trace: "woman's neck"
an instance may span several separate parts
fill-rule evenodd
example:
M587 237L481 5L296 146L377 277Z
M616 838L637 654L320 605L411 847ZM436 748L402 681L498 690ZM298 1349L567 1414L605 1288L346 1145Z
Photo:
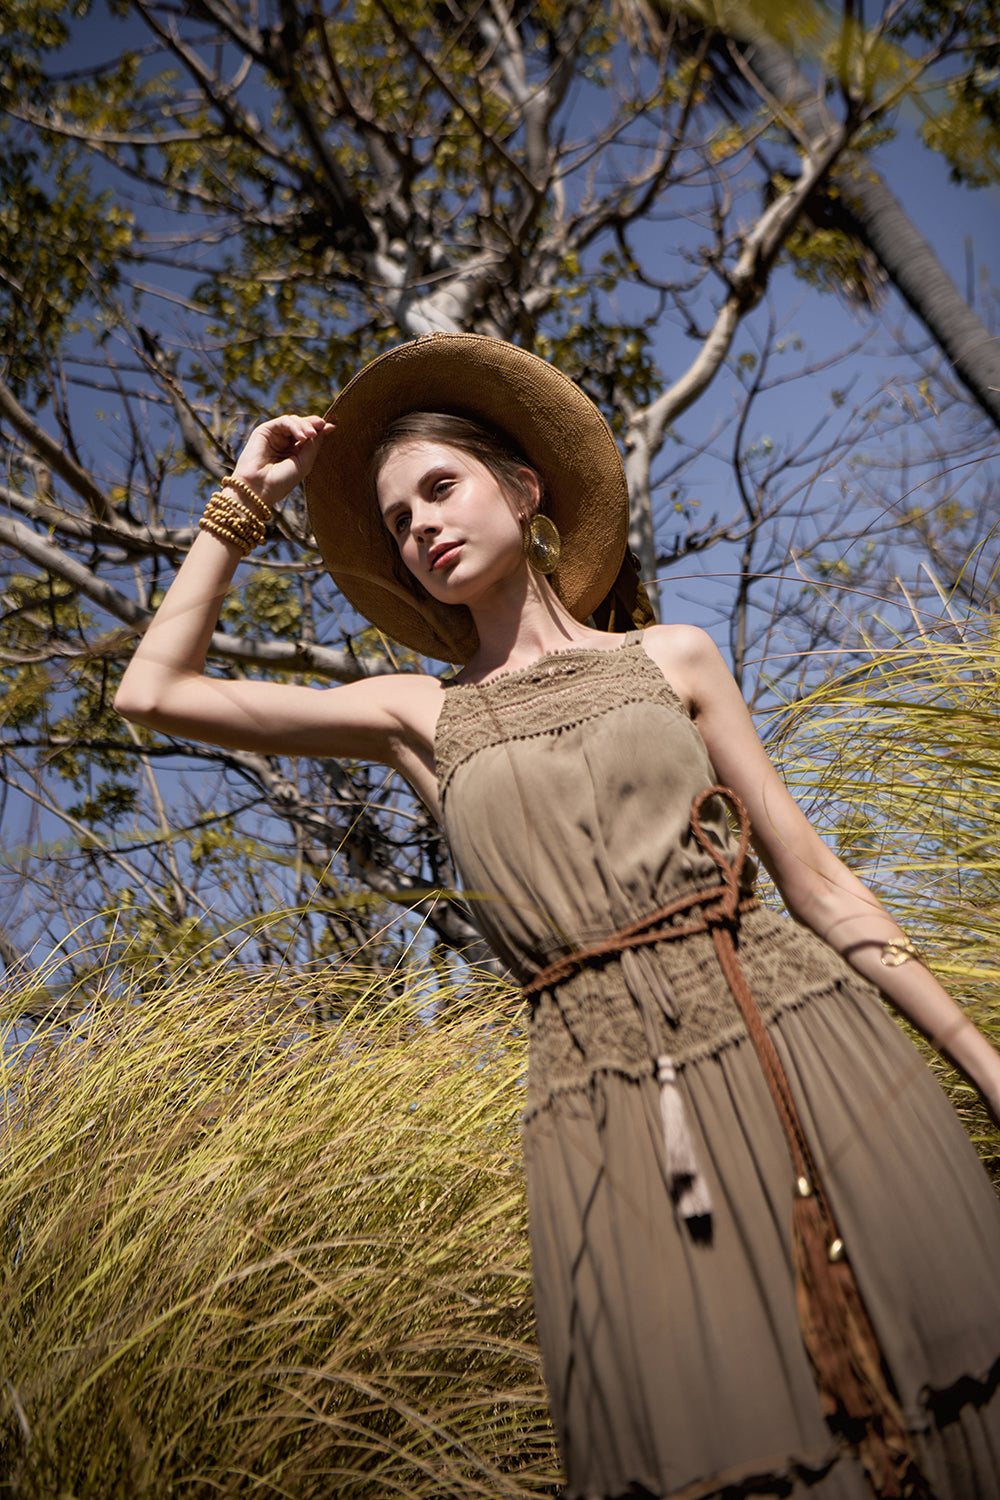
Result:
M607 640L605 634L579 622L566 610L546 580L534 575L530 582L530 586L520 601L509 600L486 607L474 607L472 611L480 641L478 650L459 675L462 680L477 681L500 672L521 668L548 654Z

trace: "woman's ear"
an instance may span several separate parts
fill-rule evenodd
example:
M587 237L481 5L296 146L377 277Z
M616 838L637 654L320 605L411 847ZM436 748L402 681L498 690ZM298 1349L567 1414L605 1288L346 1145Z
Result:
M519 511L522 521L529 519L538 512L543 499L543 485L540 477L534 469L524 465L518 469L518 477L522 488L523 505L519 505Z

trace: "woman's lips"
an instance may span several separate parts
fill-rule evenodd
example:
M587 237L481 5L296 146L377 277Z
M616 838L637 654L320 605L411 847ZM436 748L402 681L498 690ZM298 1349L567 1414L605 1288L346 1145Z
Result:
M458 541L438 544L430 550L427 556L427 563L429 571L434 571L454 557L461 545Z

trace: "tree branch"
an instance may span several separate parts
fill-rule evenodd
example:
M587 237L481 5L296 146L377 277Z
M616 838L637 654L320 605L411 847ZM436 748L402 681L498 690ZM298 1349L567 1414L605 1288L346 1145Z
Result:
M107 498L88 473L67 454L62 446L41 427L20 404L7 384L0 379L0 415L5 416L40 458L84 499L96 517L105 521L109 519L110 510Z
M304 642L254 641L217 631L211 636L210 656L239 663L316 676L339 682L352 682L366 676L390 674L398 670L383 660L361 658L351 651L338 651ZM110 638L105 654L120 650L129 633L141 633L152 618L152 611L143 609L127 596L97 577L85 566L16 520L0 517L0 539L39 567L63 579L78 592L129 627L130 631Z

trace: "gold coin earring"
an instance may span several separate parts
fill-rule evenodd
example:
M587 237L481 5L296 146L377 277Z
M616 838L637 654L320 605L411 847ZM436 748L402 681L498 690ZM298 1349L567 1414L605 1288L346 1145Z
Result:
M537 513L530 518L522 532L523 548L525 556L533 570L545 576L554 572L559 563L561 544L559 532L553 521L547 516Z

